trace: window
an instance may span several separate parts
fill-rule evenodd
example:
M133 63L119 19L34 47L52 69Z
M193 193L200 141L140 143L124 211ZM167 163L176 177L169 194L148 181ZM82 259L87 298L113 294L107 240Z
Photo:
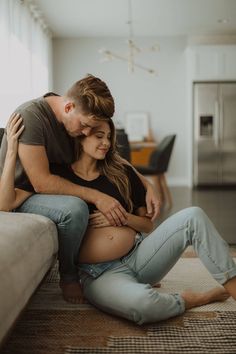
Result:
M0 126L5 126L10 115L18 105L32 98L40 96L51 89L51 51L52 41L49 31L34 15L27 0L0 0L0 41L1 45L0 66Z

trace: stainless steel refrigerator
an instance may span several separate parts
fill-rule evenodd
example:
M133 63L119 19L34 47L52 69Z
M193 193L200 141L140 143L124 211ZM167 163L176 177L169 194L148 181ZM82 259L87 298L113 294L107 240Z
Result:
M194 186L217 186L232 185L236 186L236 82L202 82L200 83L194 83L193 95L194 109L194 151L193 166Z

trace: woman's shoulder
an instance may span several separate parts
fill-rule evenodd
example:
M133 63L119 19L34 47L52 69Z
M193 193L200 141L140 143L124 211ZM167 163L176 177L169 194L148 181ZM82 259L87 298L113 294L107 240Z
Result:
M137 175L133 167L131 167L133 166L127 163L123 163L123 167L125 171L125 173L126 173L128 177L137 176Z
M124 167L125 172L129 173L130 172L134 169L132 167L129 163L123 162L122 165L123 169Z

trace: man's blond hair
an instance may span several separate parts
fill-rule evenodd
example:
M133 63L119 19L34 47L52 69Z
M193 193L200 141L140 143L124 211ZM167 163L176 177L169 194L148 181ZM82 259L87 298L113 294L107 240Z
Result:
M78 81L67 91L66 96L71 99L72 99L76 106L80 108L84 114L91 116L97 119L102 118L100 119L112 118L115 109L114 100L109 89L104 81L90 74L89 73L86 77Z

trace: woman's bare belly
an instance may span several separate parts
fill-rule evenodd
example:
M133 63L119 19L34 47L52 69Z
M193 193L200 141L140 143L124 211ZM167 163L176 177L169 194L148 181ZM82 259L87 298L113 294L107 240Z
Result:
M117 259L127 254L131 249L134 246L136 231L126 226L117 227L109 226L110 227L96 228L88 227L81 246L79 254L79 263L95 263L104 262Z

